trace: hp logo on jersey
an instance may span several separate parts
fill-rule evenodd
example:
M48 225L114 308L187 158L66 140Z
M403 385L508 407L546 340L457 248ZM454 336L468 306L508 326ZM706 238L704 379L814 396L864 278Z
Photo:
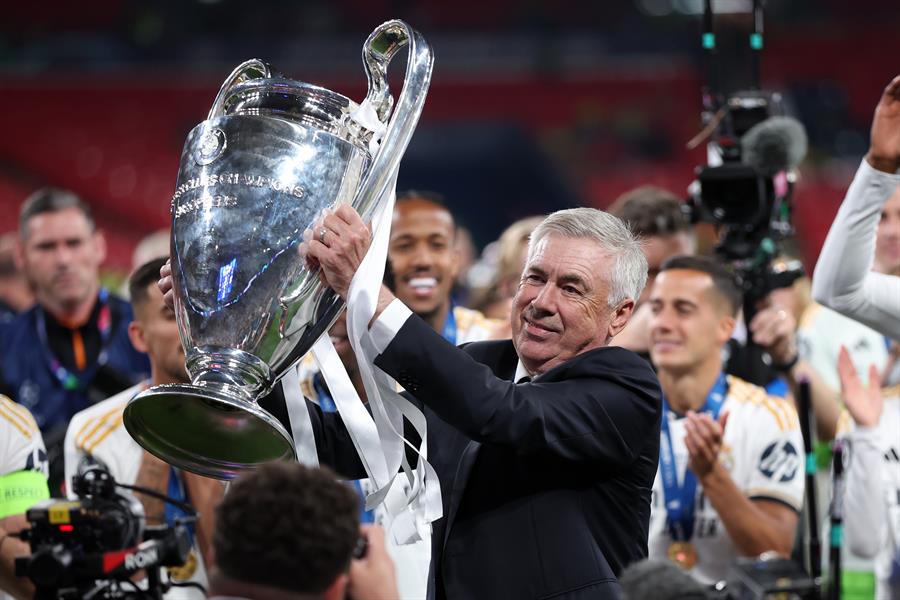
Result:
M766 448L761 457L759 467L760 472L768 478L782 483L790 481L795 477L801 465L800 457L797 451L789 441L780 441L771 444Z

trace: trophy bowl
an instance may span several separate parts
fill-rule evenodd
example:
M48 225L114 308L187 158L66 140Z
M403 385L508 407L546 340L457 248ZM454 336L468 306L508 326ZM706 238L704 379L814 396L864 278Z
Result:
M406 24L397 20L384 23L370 35L362 51L370 88L362 105L324 88L283 78L258 59L244 62L224 82L206 120L190 131L183 151L172 206L171 257L175 311L191 383L154 386L134 397L125 408L124 423L131 436L148 451L176 467L210 477L228 480L267 461L296 458L294 441L279 420L257 404L332 324L343 308L343 301L321 281L317 270L310 269L297 251L304 233L326 209L347 202L369 221L411 137L430 83L432 54L424 39ZM394 54L406 46L410 47L404 86L395 109L387 84L387 67Z

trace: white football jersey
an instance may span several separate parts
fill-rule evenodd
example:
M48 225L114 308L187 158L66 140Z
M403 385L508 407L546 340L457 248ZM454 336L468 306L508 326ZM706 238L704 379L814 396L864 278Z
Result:
M887 580L891 572L892 559L900 549L900 384L881 391L884 402L882 414L879 422L875 427L867 429L857 428L846 411L841 416L838 428L838 437L849 441L850 448L846 471L844 511L844 522L845 542L855 538L873 543L877 549L874 559L874 569L876 577L876 599L887 600L890 596ZM844 543L844 553L848 551L849 544Z
M64 442L65 458L65 478L67 493L71 499L76 497L72 489L72 481L84 461L96 462L106 467L117 483L132 485L136 482L143 455L143 449L130 435L124 427L123 412L130 399L148 387L143 383L127 389L74 415L70 421ZM189 562L194 573L185 581L196 582L208 588L208 579L199 548L195 545ZM168 600L199 600L206 597L199 589L188 587L173 587L163 596Z
M48 474L48 463L46 451L40 431L35 420L28 409L4 396L0 396L0 476L24 470L32 470L41 472L46 478Z
M730 474L736 485L748 498L774 500L785 504L799 512L802 508L804 491L803 446L798 418L793 404L786 399L767 395L764 389L728 375L728 392L720 412L729 412L719 460ZM703 583L708 584L724 579L730 566L739 555L716 511L698 483L695 499L695 524L691 542L697 550L698 561L690 574ZM648 546L650 558L666 558L668 548L674 541L666 525L663 484L659 469L653 487ZM689 457L684 441L686 420L667 410L679 485L683 480Z

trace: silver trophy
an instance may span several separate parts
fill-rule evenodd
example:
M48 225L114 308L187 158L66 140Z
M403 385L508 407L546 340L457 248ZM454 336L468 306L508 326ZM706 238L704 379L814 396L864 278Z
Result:
M176 317L192 384L155 386L134 397L125 408L124 422L129 434L150 452L181 469L226 480L268 461L295 457L294 443L283 425L256 402L305 354L337 317L344 303L299 256L297 246L323 209L349 202L367 221L371 218L409 142L423 106L431 76L433 54L422 36L400 20L386 22L369 35L362 52L369 88L362 106L327 89L283 78L257 59L239 65L222 86L206 119L190 132L182 154L176 189L173 196L171 253ZM410 47L404 84L395 109L387 82L387 68L393 56L405 46ZM383 134L376 151L371 138Z

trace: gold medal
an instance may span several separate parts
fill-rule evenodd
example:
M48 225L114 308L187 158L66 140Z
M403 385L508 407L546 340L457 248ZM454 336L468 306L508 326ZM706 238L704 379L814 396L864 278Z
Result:
M680 541L676 541L671 543L667 551L667 556L671 561L675 563L684 570L690 570L697 564L698 558L696 548L690 542Z
M172 581L178 582L182 582L190 580L197 570L198 562L198 558L193 548L191 550L184 564L176 567L169 567L167 570L169 576Z

